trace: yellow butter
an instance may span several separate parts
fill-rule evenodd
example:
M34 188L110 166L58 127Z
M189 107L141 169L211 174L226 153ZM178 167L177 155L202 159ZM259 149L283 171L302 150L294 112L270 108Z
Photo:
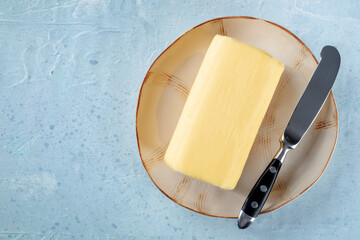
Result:
M259 128L267 110L284 68L283 64L266 53L258 49L233 38L217 35L213 40L206 54L191 90L167 150L164 159L171 168L184 174L208 183L230 190L235 187L240 177Z

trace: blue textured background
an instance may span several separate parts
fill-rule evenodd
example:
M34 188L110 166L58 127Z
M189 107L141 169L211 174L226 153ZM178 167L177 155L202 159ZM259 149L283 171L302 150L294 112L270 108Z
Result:
M360 124L360 51L360 2L351 0L303 1L290 0L268 1L125 1L92 0L74 1L9 1L0 2L0 239L53 239L294 239L360 239L360 175L360 146L359 142ZM138 92L146 72L153 60L178 36L195 25L212 18L232 15L247 15L266 19L284 26L301 38L318 58L322 46L329 44L335 45L342 55L342 65L334 90L339 112L340 128L337 146L332 159L323 177L307 192L295 201L272 213L261 216L251 228L241 231L237 229L235 220L208 217L190 211L177 205L165 197L153 184L145 172L138 154L135 133L135 114Z

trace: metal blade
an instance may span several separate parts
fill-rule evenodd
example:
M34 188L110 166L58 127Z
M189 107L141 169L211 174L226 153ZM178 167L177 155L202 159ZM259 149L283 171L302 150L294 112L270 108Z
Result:
M312 77L301 98L297 105L285 130L284 137L289 143L295 146L301 139L313 122L326 99L332 87L338 72L340 65L340 55L336 48L331 46L325 46L320 53L322 58Z

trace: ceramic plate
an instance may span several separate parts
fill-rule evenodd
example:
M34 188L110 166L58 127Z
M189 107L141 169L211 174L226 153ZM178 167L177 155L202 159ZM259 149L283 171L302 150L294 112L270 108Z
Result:
M210 20L195 27L181 36L168 47L152 64L145 77L139 95L136 118L136 128L139 152L144 166L148 174L159 190L172 200L184 207L203 214L220 217L236 218L246 197L262 172L277 151L280 145L279 140L293 111L317 65L317 61L309 49L293 34L281 26L264 20L247 17L227 17ZM285 64L285 70L254 143L243 173L235 189L231 191L221 189L189 177L174 171L167 166L163 159L166 150L192 85L204 56L211 41L216 34L226 35L235 38L264 50ZM336 142L338 129L338 118L336 106L332 92L331 92L316 120L296 149L289 153L282 168L271 193L261 213L273 211L299 196L315 183L325 170L333 151Z

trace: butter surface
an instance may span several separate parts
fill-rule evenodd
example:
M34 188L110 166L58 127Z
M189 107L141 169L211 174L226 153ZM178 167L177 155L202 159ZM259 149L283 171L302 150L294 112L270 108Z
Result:
M219 187L230 190L235 187L241 175L253 143L276 88L284 68L283 64L266 53L258 49L233 38L217 35L213 40L206 54L186 102L164 158L167 164L175 170L189 176Z

